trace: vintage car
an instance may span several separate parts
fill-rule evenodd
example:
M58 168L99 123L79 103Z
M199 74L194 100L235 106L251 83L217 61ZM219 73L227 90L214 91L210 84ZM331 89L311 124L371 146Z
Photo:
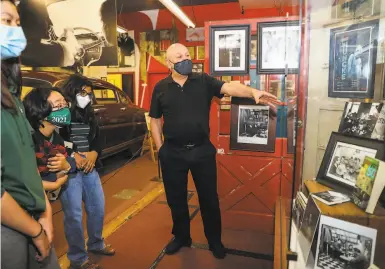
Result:
M93 103L94 110L100 127L101 145L102 150L101 159L105 158L125 150L129 150L131 156L139 154L147 131L147 127L145 117L145 110L138 107L132 102L125 92L104 80L89 78L93 85L94 98ZM22 99L32 88L39 87L60 87L69 75L65 73L53 72L22 71L23 82Z

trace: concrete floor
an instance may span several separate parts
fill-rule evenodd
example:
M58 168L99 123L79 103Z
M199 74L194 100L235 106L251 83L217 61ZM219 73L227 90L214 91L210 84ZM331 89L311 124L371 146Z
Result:
M157 164L152 162L149 155L145 155L125 165L128 159L120 156L106 161L105 169L100 171L104 188L106 201L105 233L106 241L116 249L116 255L112 257L101 257L91 256L92 260L99 263L103 269L152 269L156 268L167 269L225 269L244 268L272 269L273 265L271 249L265 247L273 244L273 236L245 231L223 230L223 241L230 254L223 260L216 260L208 249L207 242L204 235L202 222L199 210L198 198L193 183L189 182L189 204L191 219L191 233L193 240L193 248L184 248L178 254L170 256L164 255L163 249L172 238L171 231L172 225L170 213L162 187L162 183L153 180L158 176ZM68 264L65 254L67 246L65 242L62 213L59 202L54 205L55 246L62 268L67 268Z

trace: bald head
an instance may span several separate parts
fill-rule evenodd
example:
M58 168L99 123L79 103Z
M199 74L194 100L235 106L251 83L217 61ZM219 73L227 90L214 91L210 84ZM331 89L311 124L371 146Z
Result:
M174 43L176 44L172 44L167 50L166 54L168 65L169 68L172 69L174 63L177 63L182 61L186 59L191 59L188 49L183 45L179 43Z

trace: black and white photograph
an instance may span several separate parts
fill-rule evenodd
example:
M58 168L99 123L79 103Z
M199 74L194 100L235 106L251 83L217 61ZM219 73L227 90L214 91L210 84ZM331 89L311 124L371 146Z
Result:
M256 105L254 99L233 97L232 96L231 101L230 139L230 149L235 150L257 151L268 152L274 152L275 150L277 117L268 105Z
M136 62L135 51L135 38L134 31L129 31L122 33L118 32L118 49L119 67L135 67Z
M306 206L304 215L301 224L298 235L298 242L300 247L302 251L303 259L304 257L305 261L308 256L314 237L316 231L320 216L320 211L317 206L313 199L308 199L308 202Z
M371 137L372 139L381 140L385 140L385 106L383 106L380 112L375 126Z
M364 17L376 15L380 12L381 4L381 0L364 0L354 1L338 0L334 0L332 8L332 19L344 19Z
M248 74L250 61L250 25L239 25L235 26L220 26L222 27L214 26L210 27L210 47L211 45L210 54L210 69L212 75L235 75Z
M204 71L203 67L203 63L193 63L193 67L192 72L197 73L203 73Z
M378 159L383 159L385 150L383 146L383 141L381 141L365 138L344 135L336 132L332 132L319 170L317 176L316 180L322 184L334 189L334 190L345 194L353 191L362 165L366 156Z
M380 140L383 140L383 132L385 124L381 120L379 121L381 111L384 109L382 103L371 103L351 102L347 102L345 106L344 112L340 123L339 132L345 134L355 136L377 139L382 137ZM377 132L381 131L382 134Z
M374 258L377 234L377 230L326 216L322 215L320 219L318 238L318 242L315 263L315 269L367 269L373 262Z
M251 63L252 65L256 65L257 55L257 46L258 36L256 35L252 35L251 38L251 44L250 57Z
M298 21L289 21L287 22L278 22L258 23L258 36L259 40L258 47L258 53L259 57L258 62L258 73L263 74L284 74L287 66L288 73L298 73L299 68L300 38L300 27Z
M350 201L350 200L349 196L341 193L329 190L329 191L320 192L316 193L312 193L313 198L314 198L329 206L332 205L338 204Z
M326 175L331 178L338 180L350 185L355 186L356 181L361 167L363 163L366 156L370 157L375 158L377 150L358 146L341 142L337 142L336 146L334 150L328 170Z
M379 20L375 20L338 28L332 29L330 33L330 48L329 71L329 97L350 98L373 98L374 92L374 80L377 51Z
M237 142L240 143L258 144L267 145L268 141L269 117L269 106L249 106L239 105L238 124L239 122L238 131L238 137Z
M61 67L84 66L118 66L117 23L116 5L115 0L53 0L49 1L33 0L28 1L20 1L18 8L20 13L21 25L27 39L27 46L22 55L21 60L25 66L39 67Z

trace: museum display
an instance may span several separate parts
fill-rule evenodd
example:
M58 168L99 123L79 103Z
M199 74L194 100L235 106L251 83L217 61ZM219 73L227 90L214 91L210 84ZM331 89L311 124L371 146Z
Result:
M379 25L379 20L373 20L338 28L331 29L330 33L329 80L328 97L351 98L373 98L374 94L374 81L376 62Z
M210 74L214 76L223 75L246 75L249 73L250 63L250 25L230 25L228 26L210 26Z
M135 36L134 31L127 31L129 32L119 33L118 31L118 53L119 67L135 67L136 63L135 52Z
M355 18L366 17L376 15L380 13L381 4L381 0L352 0L348 1L344 0L334 0L332 8L332 19L351 19Z
M45 4L39 4L39 1L21 1L18 7L21 19L21 25L27 39L27 46L21 56L21 60L24 65L35 67L49 67L53 66L58 67L81 66L118 66L117 25L117 21L116 4L114 0L74 0L72 1L49 1ZM70 47L76 44L76 47ZM77 53L74 52L76 48Z
M205 47L203 46L197 46L196 49L197 50L196 53L196 60L205 60Z
M356 183L359 172L366 156L383 160L385 150L383 146L383 141L379 141L370 139L348 136L334 132L332 132L320 167L317 176L316 180L321 183L343 193L350 194L353 190Z
M302 192L298 191L293 205L292 214L292 218L294 222L295 225L299 228L301 224L303 216L305 211L306 205L308 200Z
M352 194L352 199L355 204L366 212L372 214L376 206L380 196L384 189L385 183L385 162L383 162L374 158L365 157L364 162L360 170L354 190Z
M259 151L268 152L275 152L276 124L277 118L269 106L265 105L256 105L254 100L246 98L242 98L232 97L231 102L231 115L230 138L230 150L237 150Z
M314 268L319 269L327 269L331 268L335 269L354 268L368 268L373 263L377 236L377 230L331 217L321 215L319 225L315 264Z
M258 50L257 69L259 74L285 74L298 73L299 68L300 50L300 30L299 21L283 21L279 22L274 22L258 23L257 27L258 29Z
M347 102L344 110L339 128L339 132L348 135L376 139L380 140L384 140L385 116L385 108L382 103L371 103L351 102Z
M318 200L327 205L333 205L342 203L350 201L350 200L349 196L338 192L332 191L323 191L325 192L311 193L312 197Z

